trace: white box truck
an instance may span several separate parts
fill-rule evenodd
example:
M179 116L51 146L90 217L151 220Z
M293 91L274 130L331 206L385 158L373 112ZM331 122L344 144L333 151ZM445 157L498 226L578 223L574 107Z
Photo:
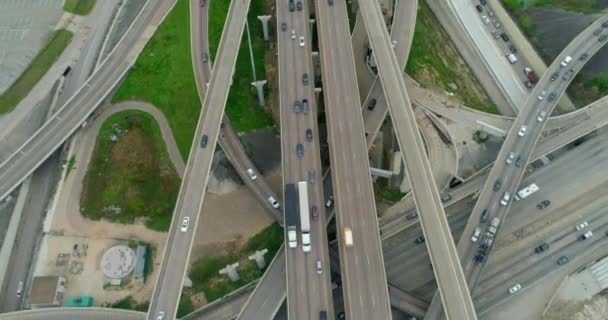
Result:
M304 253L311 252L310 222L310 218L308 200L308 195L307 188L308 184L306 180L298 182L299 207L300 215L300 224L302 236L302 247Z
M285 189L285 223L287 231L287 235L288 245L289 248L297 248L297 223L298 219L297 204L297 195L296 190L294 184L286 184Z

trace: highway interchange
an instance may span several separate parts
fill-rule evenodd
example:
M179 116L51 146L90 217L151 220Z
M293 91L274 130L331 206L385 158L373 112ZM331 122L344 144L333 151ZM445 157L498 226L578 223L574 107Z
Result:
M584 53L590 57L605 44L590 34L608 20L602 17L584 31L561 53L526 99L512 125L494 165L489 172L462 184L463 196L450 201L445 213L425 153L415 122L402 72L409 50L412 28L393 37L402 36L394 52L377 2L360 3L366 30L379 63L379 80L375 80L365 103L361 105L344 1L316 0L315 4L330 153L340 267L345 310L348 319L390 319L389 288L397 284L403 292L430 301L434 292L433 272L438 280L439 290L449 319L474 319L508 298L507 288L515 281L527 287L543 278L562 254L583 259L604 255L599 237L586 242L577 241L579 235L568 227L583 218L595 225L599 234L608 231L605 204L598 197L608 186L597 179L595 185L584 182L593 179L605 156L606 143L579 145L580 153L567 153L562 160L531 174L538 185L552 184L550 196L556 198L554 207L568 206L579 215L563 215L541 233L552 246L552 252L542 256L522 251L508 253L507 241L517 241L532 249L534 239L512 240L502 232L519 232L545 218L550 210L543 211L543 216L514 228L517 216L536 210L536 201L509 202L507 206L498 205L504 189L514 195L526 171L527 163L573 140L572 135L562 138L567 130L539 141L545 122L573 77L562 81L561 77L569 68L576 74L588 59L578 59ZM272 280L269 276L284 275L287 287L275 286L262 295L278 306L287 293L288 319L314 319L324 310L333 318L333 305L329 271L330 257L327 241L324 187L320 159L319 135L312 63L312 35L308 20L308 4L299 12L290 12L286 1L277 1L277 36L279 56L283 185L308 180L308 170L315 170L318 182L309 184L310 203L319 209L319 221L312 224L312 254L288 248L278 254L259 286ZM174 319L189 259L191 245L203 200L216 142L235 152L232 160L242 177L280 223L283 216L265 200L272 193L262 178L254 184L242 173L253 165L243 153L231 129L221 128L225 103L250 1L232 1L213 70L197 58L208 48L202 22L206 20L206 8L192 13L194 24L201 33L193 32L193 63L203 106L175 211L159 276L148 312L148 319L156 319L160 312ZM57 114L0 167L0 197L4 197L47 158L87 117L107 94L107 90L91 90L91 86L110 89L126 72L153 31L174 2L149 0L126 36L100 68ZM404 156L422 229L415 223L408 223L381 243L367 155L367 150L389 110ZM481 211L487 208L502 220L500 237L486 263L473 264L474 247L469 239L474 228L478 226ZM244 319L272 317L278 308L245 316L248 307L256 310L255 291L238 317ZM580 182L590 191L582 197L566 193L558 180ZM367 121L371 116L357 112L373 97L381 101L370 126ZM293 113L293 100L307 98L311 111L307 114ZM441 317L441 302L436 293L426 318L432 319ZM507 165L504 160L513 149L522 156L524 166ZM304 156L297 156L296 145L304 142L304 131L311 128L313 140L305 143ZM353 247L346 247L343 231L347 227L353 230ZM190 229L184 233L178 229L184 217L190 217ZM304 36L304 47L290 36L291 29ZM421 232L426 236L426 246L413 244ZM324 272L320 277L314 268L317 260L322 262ZM501 192L495 192L492 188L499 177L503 182ZM567 54L574 58L566 67L559 67ZM553 70L560 70L560 80L549 79ZM309 85L303 85L301 75L309 73ZM475 200L468 197L476 189L482 191ZM87 105L76 112L69 110L76 104ZM280 32L280 24L286 20L288 31ZM542 122L537 120L541 110L547 113ZM546 97L554 91L557 98L549 102ZM404 254L410 257L406 265L399 259ZM545 188L533 197L550 194ZM524 123L528 129L523 136L519 132ZM109 316L107 312L99 312L99 319ZM563 168L574 162L581 166ZM554 147L542 149L554 141ZM205 147L200 139L206 135ZM121 54L124 60L111 56ZM28 156L35 149L37 156ZM592 159L582 156L593 153Z

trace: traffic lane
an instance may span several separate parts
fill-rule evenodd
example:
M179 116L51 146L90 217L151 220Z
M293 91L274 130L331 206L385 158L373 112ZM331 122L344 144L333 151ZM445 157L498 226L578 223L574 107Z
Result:
M226 26L220 42L218 66L212 76L209 94L205 99L196 132L186 170L176 205L176 210L172 222L170 235L167 243L171 250L165 250L159 276L147 318L154 318L160 310L167 314L175 316L189 257L194 235L193 231L180 232L176 231L184 217L188 216L192 221L195 230L204 198L204 194L219 132L219 125L221 121L238 49L240 42L249 1L234 4L229 10ZM199 146L199 140L203 133L209 135L208 147L203 148ZM190 179L191 172L203 172L203 179ZM170 264L172 272L167 274ZM187 245L189 250L182 250ZM217 106L221 107L210 108L210 106ZM225 71L230 68L230 72Z
M340 191L335 191L336 199L336 206L339 213L341 209L352 214L353 211L350 211L349 208L350 203L347 202L351 199L354 200L351 194L348 200L342 200L348 198L343 198L344 193ZM326 94L326 99L331 98L329 99L335 98L336 94L333 94L333 88L330 88L335 84L337 80L331 79L339 70L336 63L336 65L332 65L336 68L334 72L328 72L324 73L328 79L325 81L327 86L331 89L325 91L329 94ZM344 136L345 126L348 126L347 130L349 130L352 124L343 119L342 113L338 113L339 122L331 120L331 111L329 117L330 119L330 123L337 123L334 127L338 127L336 131L340 131ZM344 154L348 153L352 154L352 152L341 150L342 158L338 163L334 157L333 165L334 163L334 168L338 166L343 167L342 162L347 164L350 162L345 158ZM348 146L343 146L341 140L338 143L338 138L342 137L336 137L335 138L336 134L332 134L332 126L329 126L331 143L330 146L340 144L340 147L344 147L348 148ZM352 281L346 280L349 283L344 285L344 290L346 295L350 297L350 293L351 289L347 286L353 285L352 291L359 290L352 283ZM353 231L354 242L360 243L362 241L359 239L361 232L357 232L357 225L352 225ZM349 271L348 264L354 262L348 262L343 264L346 268L345 279L355 279L360 278L355 276L350 276ZM340 51L333 47L334 50L328 50L329 54L333 56L329 61L336 61L336 51ZM336 174L336 169L332 172L334 180L340 181L344 178L338 177L340 173ZM336 43L338 48L343 47L341 43L334 40L330 38L329 43ZM338 226L346 226L350 222L340 223L341 217L338 217ZM339 106L344 106L344 104L339 102L345 97L340 96L338 102L334 105ZM339 182L335 184L337 190L342 186ZM322 33L326 35L334 36L333 32L328 33ZM344 79L344 75L341 75L342 81L348 83L346 79ZM353 106L354 104L348 102L344 102L348 106ZM355 256L354 263L358 263L358 256ZM321 17L320 21L321 26L325 17ZM354 181L353 177L349 177L348 181ZM364 298L359 295L358 300L360 301ZM346 187L350 189L350 184L347 183ZM342 89L343 95L345 95L344 92L349 92ZM325 55L328 55L328 52L323 51ZM355 249L361 250L362 245L360 247ZM348 302L347 303L347 310L349 309ZM361 317L366 315L360 313ZM351 66L347 66L347 68L352 67L352 61ZM337 152L336 151L332 152L332 155ZM343 249L341 255L345 252ZM333 105L330 102L329 106ZM334 17L334 21L336 21L335 16ZM351 248L347 248L348 251ZM336 83L339 85L341 83ZM320 13L321 15L324 13ZM341 229L341 227L338 228ZM342 232L342 230L339 231Z
M539 263L528 268L524 271L514 275L510 279L503 281L502 285L494 287L491 291L478 298L476 302L481 306L481 310L485 311L504 301L509 294L508 289L512 286L518 283L522 286L518 293L519 294L547 276L555 272L562 272L566 273L571 272L589 262L591 257L599 258L608 254L608 248L605 244L606 237L593 237L584 241L579 241L572 239L571 244L564 248L562 251L549 255ZM568 263L561 267L557 265L557 260L563 255L572 257ZM608 218L604 217L605 222L602 226L602 232L608 229Z
M440 230L424 230L430 240L426 242L429 250L435 254L434 259L443 260L447 263L435 263L435 270L439 276L446 275L437 280L441 286L443 281L442 295L445 297L446 309L462 316L475 317L474 310L465 281L452 240L449 234L449 228L443 214L428 163L423 158L423 151L416 127L411 110L404 114L404 110L398 110L397 106L404 106L409 104L405 86L395 59L391 54L387 41L385 32L382 28L382 18L377 4L367 2L361 5L361 10L368 11L369 15L363 14L373 46L374 44L374 36L377 42L374 47L377 56L381 60L391 61L389 66L379 65L379 71L384 85L390 105L394 105L391 109L394 123L398 124L396 127L401 145L416 145L418 151L410 155L406 154L411 179L414 186L423 187L431 192L416 192L417 204L421 212L426 212L430 215L422 219L422 223L440 227ZM451 282L456 279L456 283L453 287L447 283L449 277ZM421 172L413 172L413 168L420 168ZM440 256L438 251L442 251L445 256ZM398 127L406 123L406 127Z

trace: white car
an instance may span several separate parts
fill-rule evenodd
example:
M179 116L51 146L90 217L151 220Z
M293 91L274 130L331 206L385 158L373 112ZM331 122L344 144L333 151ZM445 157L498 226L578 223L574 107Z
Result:
M488 17L484 15L485 16L481 16L482 21L486 24L488 24L490 21Z
M507 164L511 165L514 160L516 156L516 153L514 152L510 152L506 160L506 164Z
M582 235L580 239L583 240L585 240L592 237L593 235L592 231L588 230L590 231L588 231Z
M158 320L163 320L164 318L164 311L159 311L156 318Z
M523 137L525 134L527 130L527 126L526 125L522 125L518 133L518 136Z
M537 121L539 122L543 122L545 120L547 113L545 111L541 111L541 113L540 111L537 117Z
M538 100L541 101L543 100L546 94L546 92L544 89L538 97Z
M502 199L500 201L500 205L503 206L507 206L510 200L510 194L507 192L506 191L503 195Z
M589 222L585 221L580 224L576 226L576 230L579 231L584 229L588 227L588 223Z
M304 36L300 36L299 39L299 45L300 47L304 47L305 45L305 43Z
M296 35L295 30L292 30L291 33L291 39L296 39Z
M509 288L509 293L512 294L513 294L519 291L521 288L522 287L521 284L517 283L519 284L514 285L513 287Z
M476 227L472 236L471 239L472 242L476 242L479 238L481 231L479 227Z
M268 198L269 203L276 209L279 208L279 204L274 197L270 196Z
M323 273L322 268L322 262L319 260L317 260L316 263L316 273L320 275L321 274Z
M251 180L256 180L257 176L253 170L252 168L248 168L247 170L247 174L250 176Z
M189 224L189 217L184 217L182 221L181 227L180 228L181 232L186 232L188 228Z

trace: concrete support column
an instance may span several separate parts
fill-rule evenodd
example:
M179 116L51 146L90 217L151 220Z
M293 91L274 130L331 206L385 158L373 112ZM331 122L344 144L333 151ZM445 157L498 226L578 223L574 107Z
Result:
M232 264L228 265L224 268L219 271L219 274L227 274L231 281L236 282L240 280L240 277L236 269L239 265L238 261L237 263Z
M264 256L268 251L268 249L264 249L262 250L256 251L253 255L249 256L249 260L255 260L257 265L260 270L262 270L266 267L266 263L264 257Z
M256 87L258 96L258 103L260 106L264 106L265 104L263 88L264 86L267 82L266 80L260 80L252 82L252 85Z
M264 16L260 16L256 17L262 22L263 29L263 33L264 41L270 41L269 32L268 21L270 20L271 16L269 15L262 15Z

